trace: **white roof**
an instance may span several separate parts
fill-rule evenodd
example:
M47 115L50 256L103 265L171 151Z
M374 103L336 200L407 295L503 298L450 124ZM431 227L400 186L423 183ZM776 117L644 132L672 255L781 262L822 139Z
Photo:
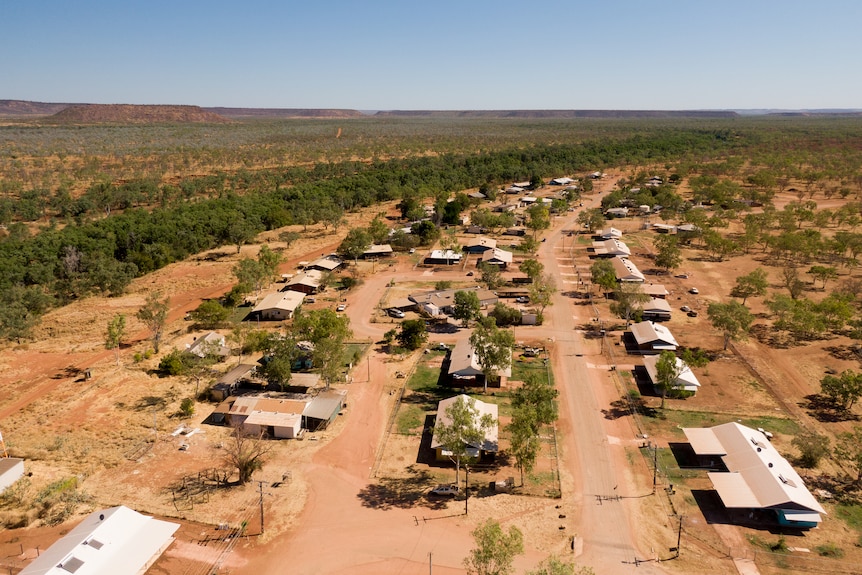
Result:
M517 187L526 188L530 186L530 181L524 181L522 182L514 182L513 185Z
M508 251L497 248L494 248L490 257L487 258L487 261L496 261L508 264L511 264L513 260L513 253Z
M672 334L669 329L662 325L648 321L644 321L630 326L630 330L634 336L639 345L648 344L652 344L652 348L658 350L675 350L679 345Z
M660 298L652 298L649 302L645 303L642 307L643 312L662 313L671 313L671 308L670 303L668 300Z
M344 263L339 259L332 256L327 256L318 259L305 266L310 267L312 266L322 268L329 271L333 271Z
M601 230L596 234L603 239L618 239L622 237L623 233L622 231L613 227Z
M365 256L370 256L384 254L390 254L394 252L390 244L373 244L362 254Z
M593 242L593 250L598 255L627 256L631 255L631 251L625 243L618 239L608 239L606 240Z
M730 473L708 473L709 478L727 508L767 508L780 510L790 519L799 521L820 522L820 513L827 513L805 486L803 481L796 471L775 449L763 433L734 422L709 428L683 429L695 452L701 455L720 455Z
M555 178L550 181L550 184L555 185L566 185L575 182L575 180L571 178L567 177L562 177L558 178Z
M92 513L70 532L47 549L42 551L36 559L21 571L19 575L121 575L136 575L144 570L171 542L179 524L158 520L138 513L124 505Z
M302 292L290 291L278 292L266 296L253 310L253 312L258 312L266 310L277 309L293 312L303 301L305 296Z
M441 260L458 260L463 256L459 253L452 250L432 250L429 257L430 259Z
M680 358L676 358L676 365L680 373L674 386L677 389L696 392L701 384L688 365ZM644 356L644 365L651 380L654 384L658 382L658 377L656 365L660 356L654 355L652 356Z
M435 424L435 428L438 423L447 425L451 423L450 418L446 415L446 410L457 401L462 398L466 401L470 402L478 412L477 416L480 418L487 414L493 418L494 424L487 429L485 433L485 437L482 445L470 445L473 447L495 453L498 449L498 405L491 403L486 403L470 397L465 394L464 394L442 400L438 403L437 414ZM431 446L433 450L441 446L434 433Z
M485 247L491 249L495 248L497 244L496 240L484 236L480 236L475 238L468 243L468 247Z

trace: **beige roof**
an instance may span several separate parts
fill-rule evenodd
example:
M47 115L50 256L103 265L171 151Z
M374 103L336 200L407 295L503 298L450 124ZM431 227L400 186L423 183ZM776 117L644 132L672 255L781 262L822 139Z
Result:
M630 326L630 330L634 336L639 345L652 344L653 349L662 349L675 350L679 345L672 334L669 329L662 325L648 321L644 321Z
M649 302L645 303L642 307L643 312L651 312L656 313L658 312L671 313L672 310L670 304L666 299L656 298L652 298Z
M623 233L622 231L613 227L609 227L611 228L604 229L597 232L597 235L603 239L618 239L622 237Z
M708 473L709 477L725 505L730 508L757 508L782 510L789 518L803 521L820 522L819 513L827 513L805 486L803 480L789 463L775 449L763 433L735 422L706 429L683 429L695 452L702 455L720 455L730 473Z
M323 272L315 269L309 269L295 276L288 281L288 286L297 285L304 285L315 288L319 287L323 277Z
M611 261L618 281L638 282L642 282L646 279L639 270L636 265L627 258L619 257L615 257L611 259Z
M261 411L273 413L303 413L309 401L290 399L283 399L255 396L242 396L237 398L230 409L230 413L234 415L243 415L250 414L255 411Z
M486 430L484 440L482 445L471 445L475 448L490 452L496 452L498 449L498 436L499 432L498 421L498 405L491 403L486 403L463 394L442 400L438 403L437 414L435 425L435 430L437 424L446 425L451 424L451 420L446 413L447 409L462 398L466 401L471 402L473 406L478 412L477 416L480 418L486 414L491 416L494 420L494 424ZM431 448L435 449L441 446L437 438L435 433L432 437L432 441Z
M645 283L640 285L640 291L655 298L656 297L662 298L670 294L664 285L660 284L647 284Z
M486 289L470 288L465 289L457 289L441 290L422 292L415 292L408 295L409 299L418 304L425 303L430 303L440 308L454 305L455 293L459 291L475 291L481 303L485 304L496 303L498 297L494 292Z
M259 411L254 411L245 419L245 424L250 425L255 425L279 427L287 427L298 428L301 424L302 413L282 413Z
M278 292L268 295L259 303L255 307L252 311L257 312L268 310L277 309L293 312L302 304L305 294L298 292L289 290L284 292Z
M491 249L496 248L497 243L494 239L482 236L479 236L470 241L467 245L469 247L483 247Z
M371 256L378 255L391 254L393 250L390 244L372 244L363 254L363 256Z
M327 257L322 257L312 262L305 265L305 267L315 267L320 268L327 271L332 271L336 269L344 263L339 259L331 256L325 256Z

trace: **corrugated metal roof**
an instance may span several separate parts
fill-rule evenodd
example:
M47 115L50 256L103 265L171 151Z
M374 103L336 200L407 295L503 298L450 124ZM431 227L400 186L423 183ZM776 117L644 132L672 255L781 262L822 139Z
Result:
M498 449L498 435L499 431L498 420L498 405L491 403L486 403L474 398L469 397L465 394L461 394L453 397L442 400L438 403L437 414L435 424L435 430L438 425L451 425L451 419L446 412L448 408L458 401L469 401L477 411L477 416L480 418L486 414L491 416L494 421L494 425L488 428L485 432L485 437L482 445L472 445L472 447L478 448L488 452L496 452ZM431 449L435 449L441 446L436 436L436 431L432 437Z

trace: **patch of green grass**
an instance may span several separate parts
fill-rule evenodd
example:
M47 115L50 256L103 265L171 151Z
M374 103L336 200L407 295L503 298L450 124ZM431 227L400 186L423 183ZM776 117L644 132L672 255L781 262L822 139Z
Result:
M232 309L226 321L234 324L238 324L244 320L251 312L253 308L252 306L239 306Z
M360 343L350 343L345 345L342 360L344 365L351 364L357 365L365 354L369 346L368 344Z
M438 394L438 383L440 375L440 369L436 367L432 367L424 363L420 363L410 378L407 383L407 388L413 392L422 393L426 393L434 395Z
M647 417L644 421L653 433L669 431L675 436L684 437L683 428L710 427L730 422L737 421L743 425L756 429L761 427L768 431L792 436L798 434L800 429L797 423L789 419L768 416L755 418L738 417L731 414L719 414L711 412L707 412L671 409L656 410L657 416L653 418Z
M851 528L859 532L862 532L862 504L841 504L836 507L836 515L846 523Z
M826 544L815 547L818 554L823 557L842 558L844 555L844 551L831 542Z
M525 381L527 377L531 375L537 377L544 379L549 377L552 385L554 381L553 372L545 364L543 358L519 358L512 361L512 374L511 379L515 381Z
M426 415L426 411L422 406L403 404L399 408L398 415L396 421L397 432L400 434L416 434L421 435L425 420Z

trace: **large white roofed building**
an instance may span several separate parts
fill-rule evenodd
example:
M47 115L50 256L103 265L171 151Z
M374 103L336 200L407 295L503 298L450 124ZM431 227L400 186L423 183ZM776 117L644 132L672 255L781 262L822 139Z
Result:
M173 536L180 525L146 516L124 506L119 506L92 513L70 532L41 553L36 559L21 571L18 575L138 575L145 572L174 540Z
M810 492L799 475L771 444L763 432L732 422L708 428L684 428L683 430L695 453L701 457L707 456L720 457L729 472L709 472L708 476L726 508L758 509L775 511L779 524L804 528L816 527L821 521L821 514L827 513Z

